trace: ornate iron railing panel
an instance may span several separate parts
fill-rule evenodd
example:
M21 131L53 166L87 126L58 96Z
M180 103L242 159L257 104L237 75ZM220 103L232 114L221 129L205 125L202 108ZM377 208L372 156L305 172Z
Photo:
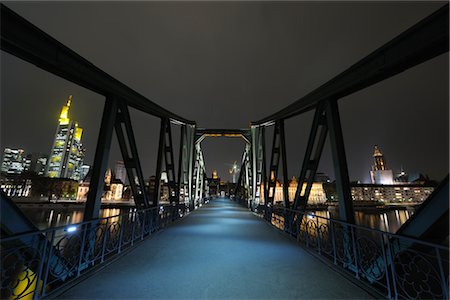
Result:
M311 213L305 213L295 210L260 206L256 213L278 229L283 231L293 238L309 251L319 255L362 282L368 287L390 299L449 299L449 247L430 243L407 237L347 223L337 220L317 216ZM239 202L246 202L239 199L235 199Z
M123 214L76 224L8 237L0 240L1 254L1 286L0 299L21 299L32 296L37 299L62 290L70 285L72 281L109 259L118 255L124 250L131 247L148 236L187 214L188 210L183 204L176 206L164 206L131 212Z

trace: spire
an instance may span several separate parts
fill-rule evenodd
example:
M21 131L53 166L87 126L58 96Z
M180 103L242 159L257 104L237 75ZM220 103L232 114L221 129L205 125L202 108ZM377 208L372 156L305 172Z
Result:
M61 111L61 112L59 120L60 125L64 125L69 123L70 121L70 120L69 116L68 116L71 103L72 99L72 95L70 95L67 101L66 105L64 105Z
M373 157L379 157L381 156L382 158L383 154L380 148L376 145L374 145L374 152Z
M373 170L377 171L381 170L385 170L387 169L383 154L380 148L376 145L374 147L374 151L373 155L374 161Z

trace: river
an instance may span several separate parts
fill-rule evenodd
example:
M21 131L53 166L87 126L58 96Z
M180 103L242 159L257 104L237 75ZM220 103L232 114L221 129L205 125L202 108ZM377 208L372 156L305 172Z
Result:
M69 208L35 208L23 207L22 210L37 227L42 230L48 228L61 226L71 224L79 223L83 221L83 207ZM373 212L356 211L355 216L356 224L363 226L393 233L395 233L402 224L406 222L412 214L412 211L401 209L385 211L379 213ZM101 217L115 216L123 213L127 213L134 210L134 208L106 208L101 210ZM336 218L336 213L332 211L316 211L315 214L321 217L332 218Z

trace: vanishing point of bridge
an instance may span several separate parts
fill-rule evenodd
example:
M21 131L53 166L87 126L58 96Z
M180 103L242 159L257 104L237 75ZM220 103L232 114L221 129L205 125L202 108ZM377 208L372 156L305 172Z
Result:
M1 49L43 69L102 95L106 98L98 139L89 192L82 223L39 231L5 195L1 194L1 299L77 298L375 298L448 299L449 258L448 239L448 175L410 219L394 234L355 225L354 213L341 125L337 102L342 98L447 52L449 45L449 9L447 4L318 88L280 111L255 122L248 129L201 129L195 122L176 115L151 101L112 77L2 4L1 9ZM239 179L231 198L208 198L205 192L207 182L201 144L206 137L242 137L245 142ZM117 136L128 178L138 178L130 182L136 209L130 213L104 218L99 217L105 175L113 133ZM319 217L307 212L307 201L327 137L331 147L339 206L339 219L335 220ZM158 148L155 189L146 189L129 112L130 107L161 119ZM305 155L302 160L297 193L291 206L287 192L288 164L285 141L284 121L312 110L314 115ZM170 205L160 204L161 174L167 172ZM275 205L274 194L277 179L282 179L284 200L281 206ZM177 125L181 133L180 148L174 150L172 132ZM273 127L272 148L266 149L266 127ZM179 161L174 160L175 151L179 153Z

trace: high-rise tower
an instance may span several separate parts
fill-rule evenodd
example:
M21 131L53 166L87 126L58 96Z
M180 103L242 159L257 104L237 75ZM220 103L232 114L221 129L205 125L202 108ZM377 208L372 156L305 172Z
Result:
M374 159L373 170L377 171L382 170L386 170L386 165L383 154L380 148L376 145L374 147L374 152L373 157Z
M54 141L47 166L46 173L47 177L53 177L68 178L76 180L80 180L81 170L81 166L83 165L84 155L84 150L82 146L81 140L83 129L79 127L77 122L75 122L69 118L69 112L72 100L72 96L70 95L66 104L62 108L57 129L55 136Z
M371 180L373 184L393 184L393 172L387 168L385 160L382 152L380 148L376 145L374 147L373 159L374 159L371 172L370 171L371 176Z

